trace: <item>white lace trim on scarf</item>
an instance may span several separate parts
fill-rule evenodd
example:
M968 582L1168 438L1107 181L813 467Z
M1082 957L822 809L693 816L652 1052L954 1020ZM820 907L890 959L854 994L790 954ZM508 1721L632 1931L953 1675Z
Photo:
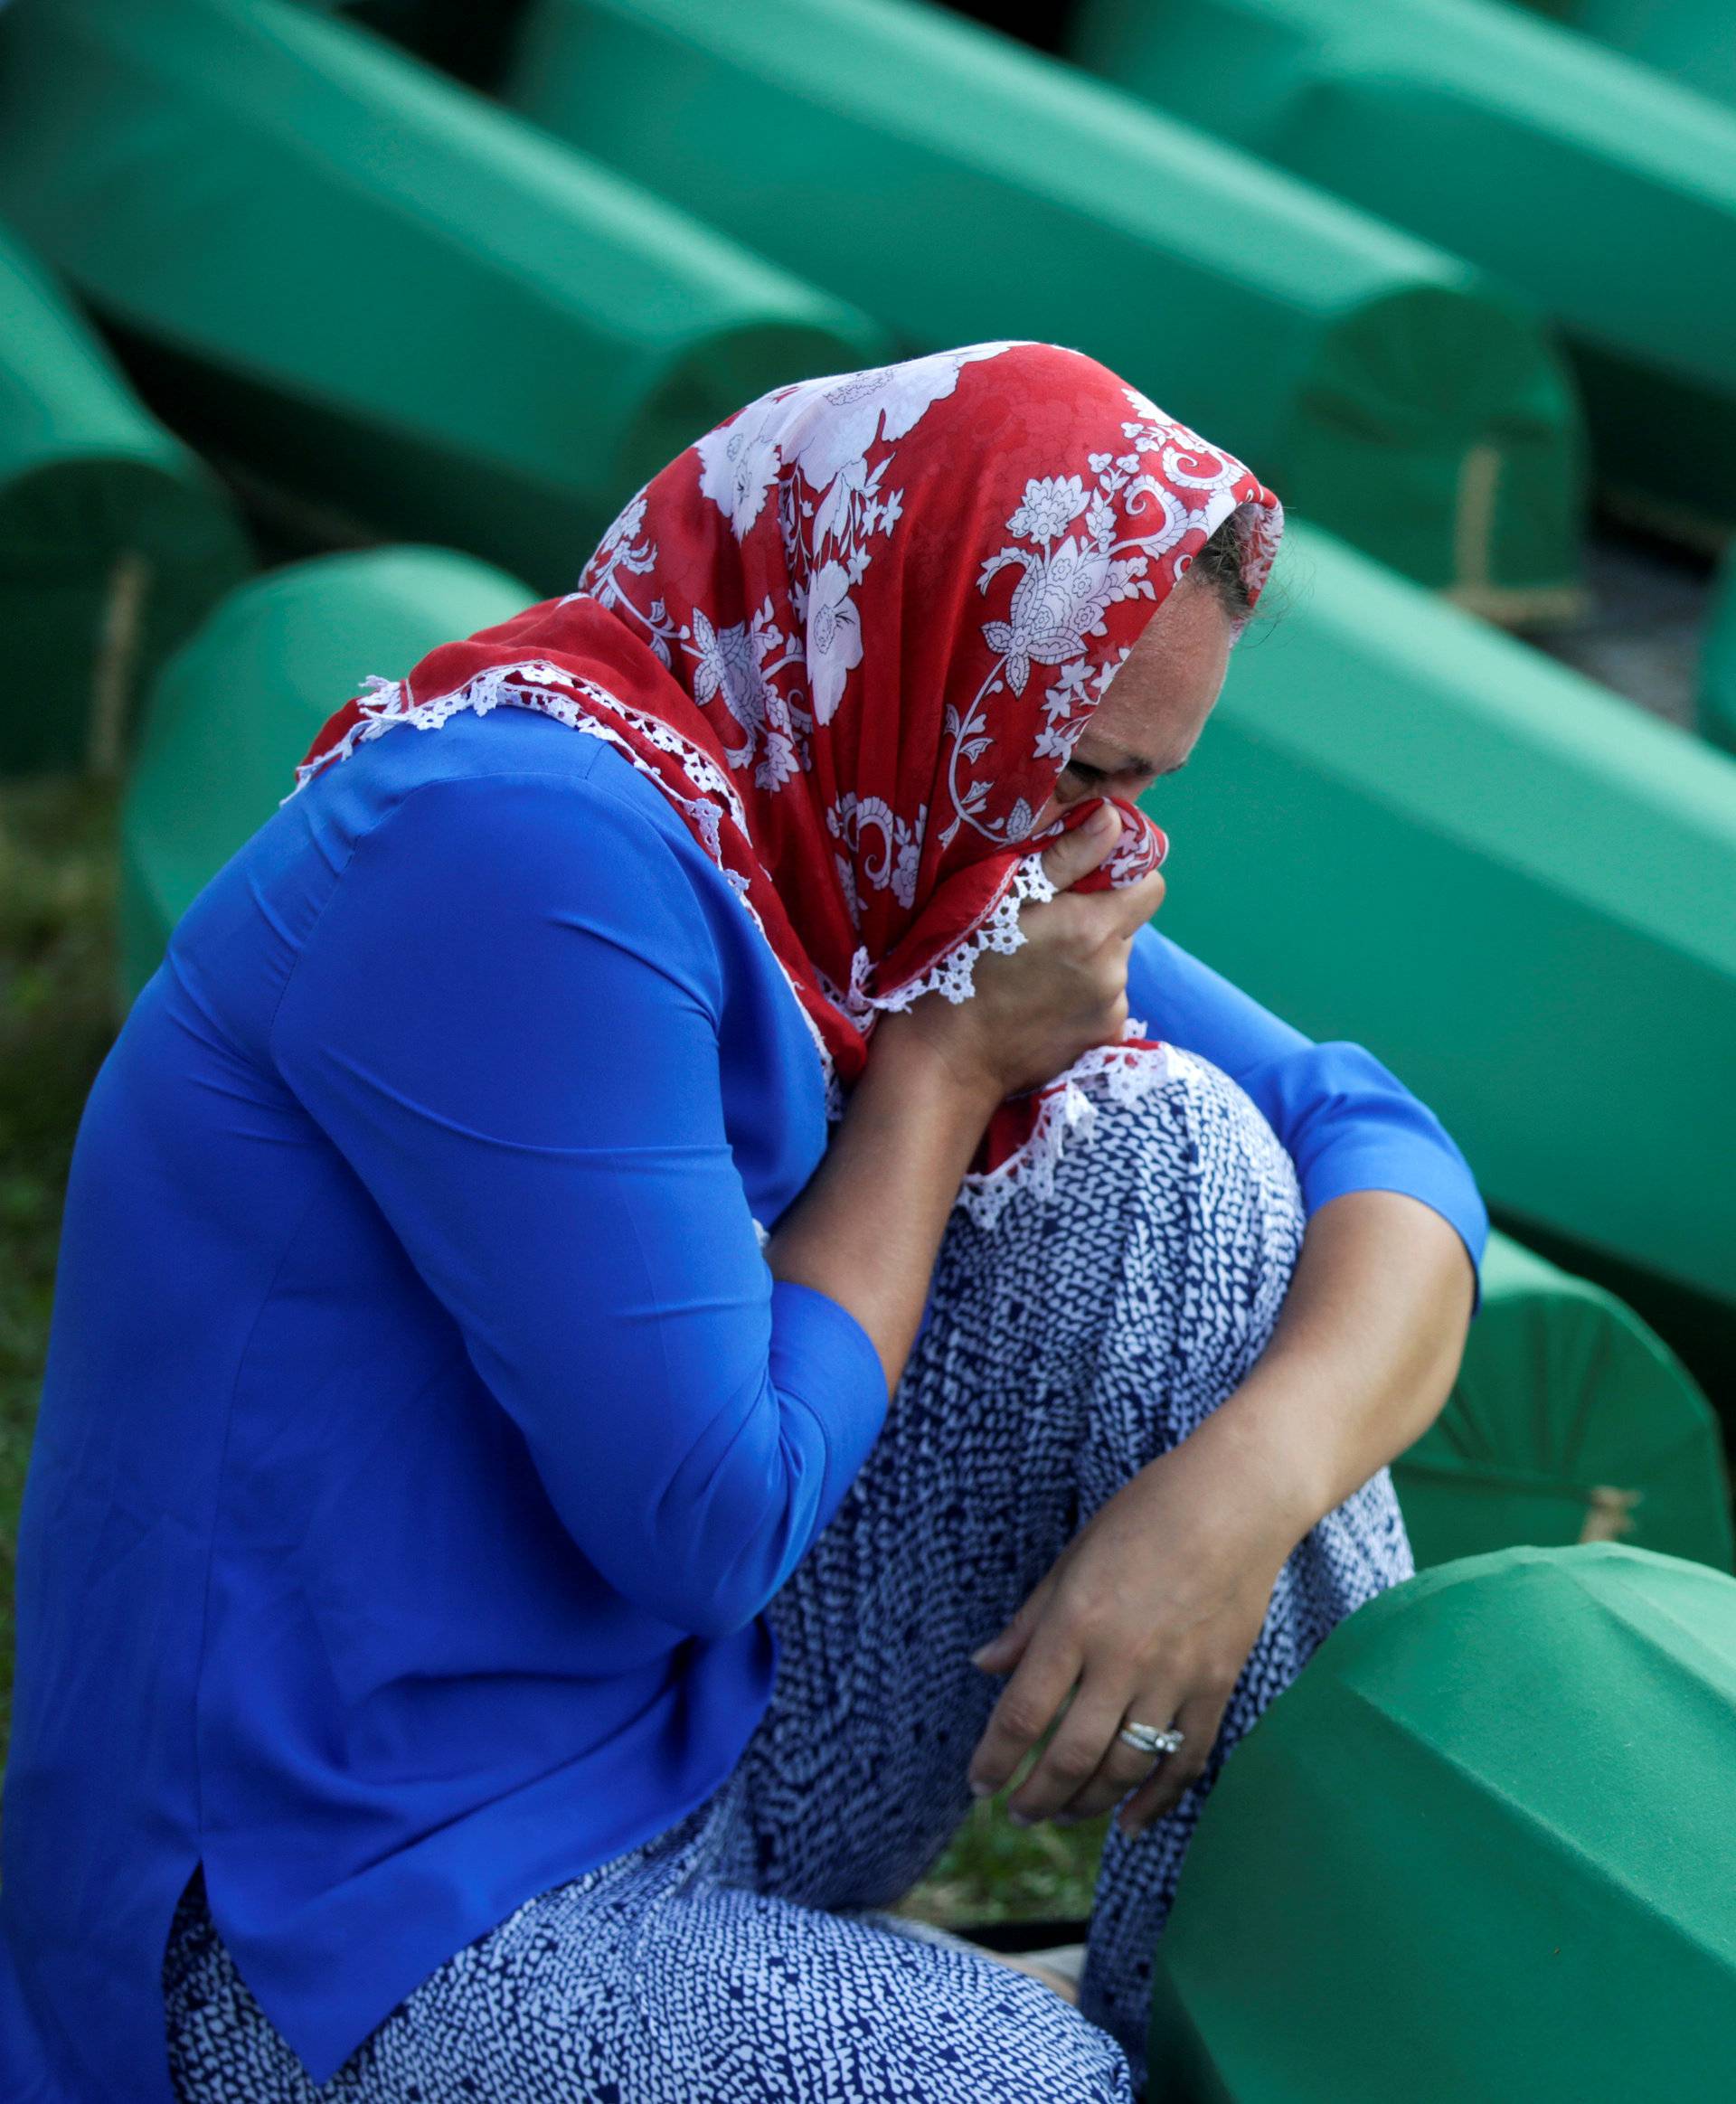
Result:
M1056 896L1056 888L1044 872L1040 855L1033 854L1016 863L1006 889L977 928L919 977L884 995L867 993L866 979L870 969L866 952L859 950L853 961L852 984L844 1008L855 1019L873 1011L902 1013L929 993L938 993L955 1005L973 995L975 965L986 953L1012 954L1028 939L1019 924L1020 909L1028 902L1045 902Z
M1127 1106L1173 1078L1171 1047L1124 1044L1092 1047L1042 1092L1033 1130L1023 1145L991 1171L966 1175L956 1202L979 1228L991 1231L1015 1194L1044 1199L1053 1194L1056 1167L1070 1147L1090 1140L1102 1099ZM1037 854L1019 862L1007 889L977 929L922 975L884 996L866 995L854 971L850 1005L900 1013L932 992L956 1004L973 995L975 966L985 953L1010 954L1027 941L1018 918L1024 904L1044 902L1057 895ZM1123 1040L1145 1037L1146 1024L1132 1017L1124 1024Z
M486 668L448 693L406 708L403 684L372 675L364 682L363 716L326 755L297 770L296 794L326 766L347 757L356 747L403 724L423 731L439 728L464 711L484 715L498 706L514 706L549 715L571 728L610 744L693 821L703 846L760 934L788 986L820 1062L828 1123L841 1118L844 1103L830 1049L768 936L749 895L747 881L723 864L720 825L725 809L745 835L746 813L732 782L708 755L655 717L632 708L602 687L542 660ZM577 695L614 714L641 732L657 749L680 759L691 779L712 795L688 798L676 794L620 733L580 708Z
M656 718L633 708L600 686L543 660L486 668L448 693L406 708L404 684L374 675L365 680L361 718L329 753L297 769L295 796L318 773L396 726L437 730L462 712L483 715L504 704L540 712L613 746L693 821L703 844L766 944L794 997L820 1062L828 1124L843 1117L844 1099L830 1049L769 939L749 896L746 880L723 865L720 827L725 811L745 836L747 819L735 786L710 757ZM1069 1146L1090 1139L1102 1098L1125 1106L1172 1078L1171 1048L1110 1045L1091 1048L1043 1093L1033 1130L1024 1145L990 1172L966 1175L956 1202L979 1227L992 1230L1010 1199L1022 1191L1042 1199L1053 1193L1056 1168ZM920 976L883 995L867 992L870 961L861 950L853 961L851 986L842 993L823 982L825 993L854 1022L871 1030L877 1013L901 1013L932 992L957 1005L973 995L976 962L986 953L1012 954L1028 939L1018 922L1022 907L1052 900L1057 892L1034 853L1017 863L1005 890L976 928ZM657 749L679 759L693 781L707 793L693 799L678 796L621 734L581 708L579 696L630 724ZM1124 1036L1143 1036L1144 1024L1129 1019ZM769 1232L756 1221L756 1232L763 1247Z
M956 1203L980 1229L993 1230L1008 1203L1019 1194L1043 1200L1054 1194L1057 1166L1070 1147L1090 1141L1102 1101L1128 1106L1178 1076L1187 1057L1168 1045L1097 1045L1080 1056L1043 1095L1033 1132L1024 1145L992 1171L967 1174ZM1131 1017L1123 1028L1126 1038L1144 1036L1145 1024Z

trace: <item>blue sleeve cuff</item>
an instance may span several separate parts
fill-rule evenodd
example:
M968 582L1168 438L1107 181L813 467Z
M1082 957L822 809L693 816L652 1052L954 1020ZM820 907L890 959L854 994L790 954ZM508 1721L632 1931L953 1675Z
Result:
M1351 1043L1313 1042L1148 926L1137 932L1128 963L1128 1002L1155 1034L1198 1053L1236 1079L1265 1115L1295 1163L1308 1212L1353 1190L1383 1189L1415 1197L1441 1214L1458 1233L1472 1261L1477 1306L1481 1297L1480 1267L1488 1232L1487 1216L1465 1159L1433 1114L1365 1050Z
M1295 1163L1307 1212L1310 1216L1333 1199L1358 1190L1385 1190L1413 1197L1439 1213L1459 1236L1473 1267L1475 1312L1481 1303L1481 1263L1490 1231L1486 1211L1465 1157L1432 1113L1363 1047L1327 1042L1274 1061L1240 1076L1243 1086L1274 1126Z
M1488 1215L1467 1171L1439 1147L1378 1126L1365 1136L1349 1135L1311 1164L1301 1180L1306 1211L1311 1216L1332 1199L1360 1190L1386 1190L1414 1197L1438 1212L1459 1235L1472 1264L1474 1286L1473 1316L1481 1307L1481 1268L1489 1233Z
M775 1278L771 1295L770 1376L781 1397L804 1405L820 1432L825 1457L823 1479L810 1541L828 1524L879 1436L889 1403L885 1374L877 1349L863 1327L842 1305L818 1289L797 1282Z

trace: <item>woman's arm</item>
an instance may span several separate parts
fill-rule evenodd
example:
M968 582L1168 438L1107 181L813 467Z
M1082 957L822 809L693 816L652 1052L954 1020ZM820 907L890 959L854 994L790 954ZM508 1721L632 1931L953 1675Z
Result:
M973 1787L1001 1788L1079 1686L1059 1730L1010 1802L1014 1819L1081 1818L1109 1808L1138 1782L1143 1763L1113 1736L1125 1715L1180 1724L1187 1738L1124 1806L1120 1823L1132 1833L1169 1809L1205 1767L1230 1694L1262 1624L1279 1567L1309 1529L1428 1429L1456 1379L1488 1223L1467 1167L1437 1121L1382 1068L1354 1046L1316 1046L1147 928L1136 939L1129 973L1130 1003L1153 1033L1210 1058L1249 1090L1296 1160L1311 1218L1274 1337L1248 1379L1180 1446L1154 1461L1093 1516L1001 1635L976 1656L984 1671L1011 1675L972 1762Z
M714 1635L745 1625L777 1590L835 1510L880 1430L888 1389L875 1344L836 1298L768 1273L723 1122L719 1045L724 987L706 913L673 845L644 809L595 779L528 776L438 782L420 788L363 839L307 944L280 1005L272 1042L280 1073L379 1205L490 1393L519 1427L551 1503L580 1550L618 1591L681 1630Z
M1446 1221L1401 1193L1371 1190L1330 1201L1312 1222L1270 1344L1241 1386L1191 1435L1231 1467L1251 1469L1270 1514L1280 1561L1316 1524L1422 1435L1436 1417L1457 1377L1470 1314L1470 1283L1462 1246Z
M877 1343L890 1388L901 1374L920 1322L945 1222L987 1120L1005 1096L1052 1078L1090 1045L1118 1037L1124 1014L1127 944L1162 899L1163 879L1155 873L1135 888L1068 896L1023 910L1020 950L980 960L972 998L958 1005L931 995L907 1012L882 1016L871 1039L869 1063L820 1168L767 1245L767 1261L780 1278L803 1280L848 1307ZM1107 809L1061 838L1042 857L1045 873L1061 892L1097 867L1118 835L1119 823Z
M1280 1566L1305 1533L1428 1426L1454 1380L1470 1301L1469 1273L1456 1233L1435 1213L1401 1194L1373 1193L1329 1202L1313 1223L1273 1340L1249 1378L1180 1445L1157 1458L1100 1508L1023 1605L1010 1628L975 1656L983 1671L1011 1675L972 1761L972 1787L984 1793L1002 1788L1072 1695L1054 1736L1009 1803L1016 1823L1057 1816L1068 1823L1105 1810L1138 1786L1118 1817L1130 1834L1167 1810L1207 1766L1230 1694L1262 1626ZM1126 1716L1183 1729L1186 1740L1140 1784L1150 1764L1114 1736Z

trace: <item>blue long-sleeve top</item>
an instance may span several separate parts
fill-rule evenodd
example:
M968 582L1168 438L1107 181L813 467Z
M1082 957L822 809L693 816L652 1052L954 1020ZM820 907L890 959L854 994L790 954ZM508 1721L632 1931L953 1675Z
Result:
M882 1423L887 1390L873 1343L841 1305L769 1274L758 1241L800 1192L826 1141L821 1080L808 1030L761 937L669 804L610 747L528 712L506 709L367 743L279 810L199 895L125 1024L89 1098L69 1186L53 1329L20 1540L16 1700L0 1882L0 2093L20 2104L167 2104L159 1967L174 1901L196 1864L249 1986L319 2081L432 1969L529 1897L669 1826L726 1777L764 1708L775 1659L762 1610L835 1511ZM1241 1078L1295 1156L1308 1205L1371 1185L1411 1193L1443 1212L1479 1257L1486 1219L1465 1165L1430 1115L1363 1051L1307 1042L1148 929L1134 945L1133 1010Z

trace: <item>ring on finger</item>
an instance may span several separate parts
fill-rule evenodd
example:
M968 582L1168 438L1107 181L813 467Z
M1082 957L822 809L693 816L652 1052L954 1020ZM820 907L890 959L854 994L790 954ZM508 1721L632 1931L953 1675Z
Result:
M1165 1755L1178 1750L1185 1740L1185 1733L1175 1728L1162 1728L1129 1720L1122 1725L1118 1732L1118 1739L1137 1751L1153 1756Z

